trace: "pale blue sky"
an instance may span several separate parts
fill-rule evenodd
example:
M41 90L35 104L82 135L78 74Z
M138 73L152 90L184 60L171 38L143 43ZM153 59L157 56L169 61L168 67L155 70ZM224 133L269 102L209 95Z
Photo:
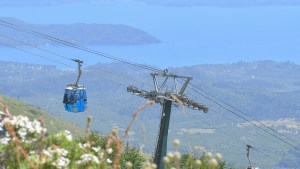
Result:
M278 61L291 61L300 64L300 50L299 46L300 42L300 6L266 6L244 7L215 7L211 6L207 7L200 6L180 7L181 6L172 7L149 5L137 1L122 0L118 1L111 1L76 4L70 4L58 6L20 7L0 7L0 16L7 17L14 17L31 23L44 24L52 24L91 23L126 24L143 30L156 37L162 41L162 44L141 46L97 46L91 47L116 56L122 58L142 63L146 63L163 67L191 65L206 63L229 63L241 61L273 60ZM13 50L9 50L0 48L1 53L0 60L18 60L21 53L14 54ZM72 49L51 48L51 50L67 55L75 55L80 52ZM81 53L89 63L106 62L106 60L98 57ZM33 57L26 56L28 59L20 58L20 61L37 62Z

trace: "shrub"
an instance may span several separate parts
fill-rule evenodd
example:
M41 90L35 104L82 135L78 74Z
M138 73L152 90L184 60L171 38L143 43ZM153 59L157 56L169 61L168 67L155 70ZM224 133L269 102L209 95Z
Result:
M154 164L145 160L138 150L128 147L121 153L123 140L119 139L119 134L117 130L113 130L108 136L101 136L95 133L90 133L91 117L88 118L87 129L85 135L79 139L74 139L71 133L66 130L55 134L47 135L47 131L42 120L38 121L36 120L30 121L28 117L20 116L11 116L5 106L4 110L7 115L0 123L0 130L5 132L0 138L0 168L25 168L39 169L43 168L52 169L56 168L60 169L77 168L75 169L96 168L114 169L125 168L129 169L131 168L136 169L140 168L147 169L154 169L158 167ZM203 169L225 169L225 162L221 161L222 156L218 153L213 157L211 153L206 153L201 149L194 149L197 151L202 151L202 155L197 157L187 154L182 155L177 151L168 153L164 158L165 168ZM180 145L180 141L176 139L173 144L177 150ZM130 124L127 131L129 132Z

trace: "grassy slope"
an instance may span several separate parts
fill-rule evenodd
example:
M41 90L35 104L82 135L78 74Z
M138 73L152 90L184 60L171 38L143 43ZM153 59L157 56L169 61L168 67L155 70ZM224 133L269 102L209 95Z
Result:
M83 134L84 130L73 124L69 122L66 122L53 116L39 108L36 108L30 105L14 99L10 97L5 96L1 94L0 93L0 97L2 98L4 104L8 106L10 113L14 115L21 115L29 117L31 120L34 119L42 119L45 121L45 125L48 130L48 134L55 133L56 133L62 130L68 130L76 137Z

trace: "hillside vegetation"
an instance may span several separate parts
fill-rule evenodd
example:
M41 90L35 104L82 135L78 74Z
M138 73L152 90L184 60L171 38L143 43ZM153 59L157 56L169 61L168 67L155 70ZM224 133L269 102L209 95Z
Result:
M83 134L84 134L84 130L76 125L69 122L67 122L55 117L39 108L36 108L31 105L25 103L4 95L0 94L0 98L2 98L3 103L7 105L9 107L10 111L11 114L16 116L19 115L25 116L32 120L35 119L41 119L45 122L45 126L48 130L48 133L52 134L54 133L58 133L59 131L66 130L70 131L73 135L77 137Z
M87 127L84 133L79 138L74 138L67 125L60 131L53 130L53 125L47 125L47 123L52 124L52 121L36 120L35 115L41 114L40 119L45 117L45 120L53 120L32 108L24 107L26 105L18 103L7 97L1 96L5 98L0 100L0 107L7 116L1 116L0 127L0 168L33 168L37 169L47 168L51 169L74 168L83 169L88 168L119 169L123 168L130 169L156 169L157 165L146 160L139 151L128 146L124 147L123 144L126 137L120 137L120 133L117 129L113 129L111 133L106 136L90 132L92 117L89 116L87 120ZM219 152L214 155L202 148L194 148L194 155L188 154L181 155L177 148L180 146L180 141L177 139L172 142L176 150L175 152L170 152L163 159L165 169L179 168L212 169L226 169L226 162L222 160L222 156ZM19 113L10 114L7 103L14 108L11 110ZM26 112L28 109L32 114ZM129 126L127 131L131 130Z
M300 66L293 63L285 62L261 61L259 62L243 62L232 64L208 65L199 65L175 68L169 68L169 72L193 77L192 83L212 95L238 108L254 120L258 120L286 136L296 140L300 140L300 106L298 102L300 98ZM71 121L82 127L86 125L85 120L89 114L93 117L92 131L106 134L110 132L112 128L118 128L122 134L128 125L136 109L147 100L127 93L126 86L111 81L88 73L83 73L80 83L86 85L88 97L88 112L73 115L65 112L62 103L62 98L66 84L73 83L76 79L76 71L66 71L58 69L54 66L38 65L9 62L1 62L0 78L1 82L0 92L13 97L17 98L44 109L53 115L67 121ZM182 141L181 151L189 152L190 147L200 145L212 150L226 154L224 160L228 161L228 166L236 168L245 168L248 164L245 149L245 144L250 144L261 151L253 151L252 161L261 168L284 169L292 169L298 167L295 161L299 160L298 151L267 134L256 127L247 123L194 91L188 89L185 94L201 103L208 105L210 111L206 114L188 109L183 112L177 108L172 108L169 136L170 140L179 137ZM147 153L153 153L156 142L161 113L160 105L154 105L142 111L133 127L128 140L129 144ZM129 85L141 87L145 90L153 90L150 72L118 63L96 64L95 66L101 69L128 74L146 83L142 85L132 80L103 72L91 67L84 68L100 75L111 78Z

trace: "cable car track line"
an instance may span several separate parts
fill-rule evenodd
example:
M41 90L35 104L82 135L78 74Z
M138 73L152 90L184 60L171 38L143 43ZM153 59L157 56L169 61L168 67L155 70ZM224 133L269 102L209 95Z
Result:
M91 53L107 58L113 60L121 62L137 67L160 73L163 73L163 71L157 68L152 67L145 65L139 64L134 62L119 58L113 56L102 52L85 47L69 42L65 40L60 39L46 34L35 31L31 29L22 27L5 21L0 19L0 25L14 29L19 31L43 38L48 40L63 44L75 48Z
M262 130L258 130L258 132L256 134L263 136L264 136L265 139L270 141L273 142L277 143L278 145L288 147L286 146L290 147L290 146L285 144L281 142L277 142L279 141L275 138L273 137L266 137L265 132L264 134ZM216 114L220 114L219 115L228 119L231 119L226 117L228 116L226 116L222 115L222 114L215 110L211 109L211 111L215 112ZM252 132L256 130L252 129ZM249 128L250 129L247 125L246 128ZM246 143L245 146L247 145Z
M231 121L233 121L237 123L240 123L235 119L229 118L229 117L224 115L213 109L211 109L209 110ZM264 138L266 138L270 141L274 142L281 146L286 146L290 147L290 146L285 144L281 142L280 143L276 141L274 141L278 139L277 138L271 137L272 138L266 137ZM257 133L263 136L265 136L263 132L265 132L260 130L260 131L262 131ZM252 129L248 127L250 126L245 126L248 128L252 130L253 131L255 131L253 128ZM191 94L191 95L195 97L195 95ZM274 138L275 140L273 140Z
M35 46L30 44L16 39L2 34L0 34L0 36L22 44L35 48L48 53L58 56L67 60L72 60L72 61L75 59L72 59L63 55L56 53L46 49L44 49L40 47ZM131 76L127 75L114 72L99 68L95 66L86 64L84 63L82 63L82 64L96 69L107 73L116 75L120 77L127 78L142 84L143 86L144 84L149 86L149 84L147 84L141 81L136 79Z
M160 70L159 69L135 63L130 61L115 57L112 56L104 53L78 45L64 40L57 38L26 28L17 25L1 20L0 21L0 25L7 27L26 33L40 37L46 39L53 41L85 51L91 53L110 59L131 65L137 67L157 72L164 72ZM244 117L236 113L230 109L221 104L196 90L192 88L190 89L203 96L216 104L232 113L237 116L243 119L271 135L285 143L297 149L299 149L300 148L296 147L283 139L263 128ZM26 51L3 43L0 43L6 46L14 48L22 51L28 53L41 57L45 59L47 57L44 57L40 55L34 54L31 52ZM297 143L296 141L283 135L275 130L263 124L262 125L282 136ZM244 113L224 102L217 99L217 100L226 105L236 110L245 115ZM66 66L66 64L47 58L47 61L48 60L53 61L57 63L62 64ZM200 90L197 86L196 86L192 84L190 85ZM104 77L107 79L109 78ZM69 64L68 67L70 67Z
M241 111L240 111L236 108L210 94L202 89L201 89L193 84L190 83L190 85L189 88L195 92L199 94L212 102L216 104L222 108L228 111L234 115L248 122L266 133L273 136L278 136L274 134L256 124L253 122L256 122L269 129L283 137L285 139L292 141L298 145L299 145L299 142L296 141L291 138L288 137L267 126L259 121L255 120L253 120ZM241 116L230 109L221 104L217 102L218 100L220 102L226 105L231 108L232 108L241 113L243 114ZM205 95L194 89L192 87L196 88L197 89L203 92L208 95ZM229 117L225 116L220 113L217 114L221 115L230 120L230 119ZM215 98L217 101L214 100L211 98ZM277 139L281 137L275 137ZM233 121L235 121L236 120L231 119ZM243 117L243 115L245 116L247 117ZM284 139L280 140L283 141L283 140ZM289 146L291 146L290 143ZM192 86L191 88L190 86ZM263 134L262 132L261 134ZM298 147L297 149L299 149ZM250 121L251 120L253 121ZM293 146L294 148L294 145Z
M272 136L283 142L288 145L292 147L293 148L300 150L300 148L299 148L296 146L290 143L274 134L263 128L253 122L242 116L233 111L232 110L217 102L205 95L201 93L193 88L190 87L190 89L206 98L207 99L213 102L224 109L225 109L233 114L238 117L250 123L260 129Z
M25 49L18 48L14 46L1 42L0 43L0 44L6 46L23 52L26 53L42 58L47 60L53 62L63 65L70 68L77 68L73 66L71 66L62 62L57 61L41 55L28 51L24 50ZM101 78L103 78L114 82L120 84L127 86L129 85L122 82L118 81L114 79L103 76L97 74L86 70L82 70L82 71L87 73L92 74Z
M268 126L257 120L254 120L252 119L242 111L233 106L232 106L224 101L223 101L212 95L202 89L191 83L190 84L190 85L198 90L201 90L199 91L203 92L214 99L215 99L219 102L231 108L245 116L249 119L254 121L258 123L268 129L285 138L299 145L300 143L297 141L280 133L274 129Z

